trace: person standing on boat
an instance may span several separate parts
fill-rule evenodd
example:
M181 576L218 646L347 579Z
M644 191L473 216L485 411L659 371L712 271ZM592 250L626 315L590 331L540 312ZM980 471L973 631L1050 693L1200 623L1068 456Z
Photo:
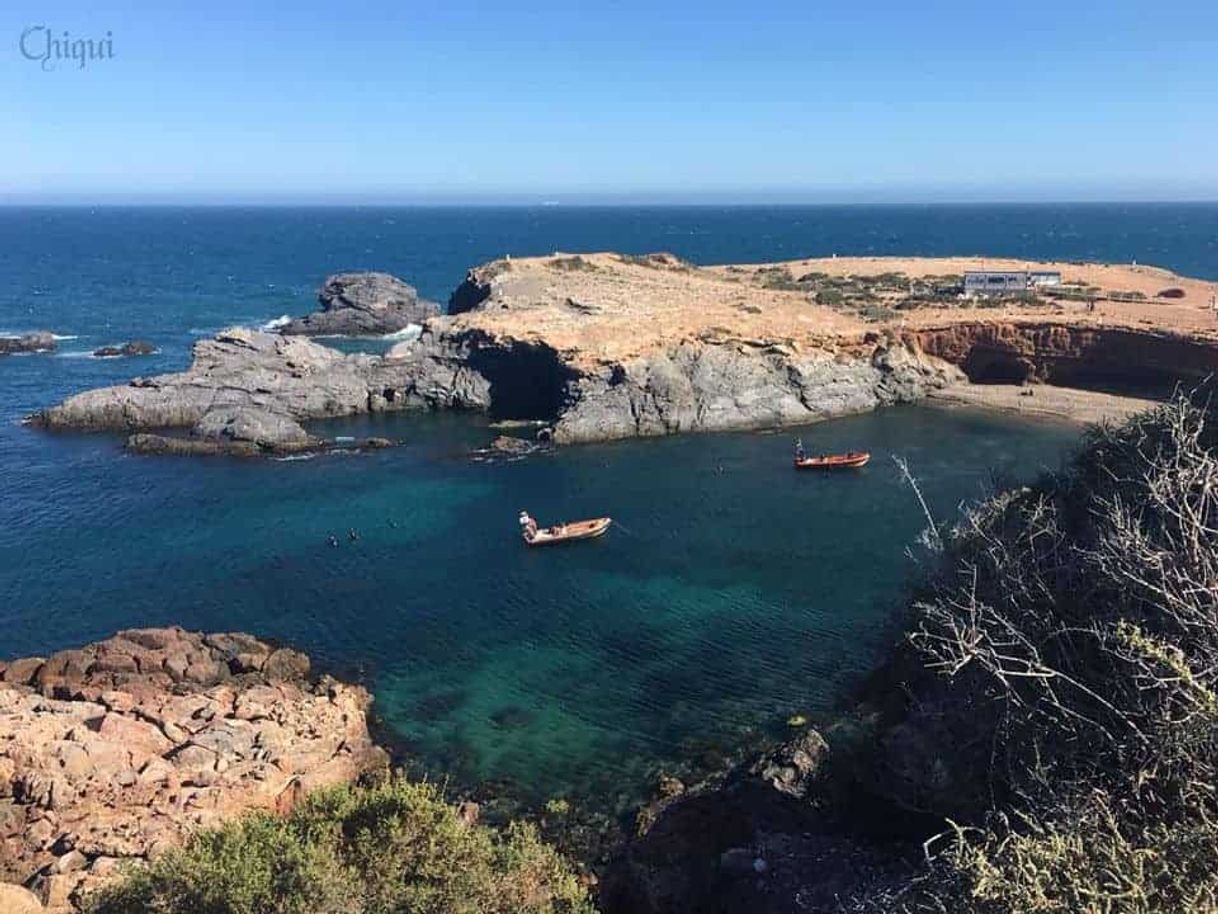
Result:
M795 441L795 458L798 460L804 460L806 457L806 452L802 443L802 439L797 437Z
M538 526L535 520L529 515L527 511L521 510L519 517L519 523L526 539L533 539L537 532Z

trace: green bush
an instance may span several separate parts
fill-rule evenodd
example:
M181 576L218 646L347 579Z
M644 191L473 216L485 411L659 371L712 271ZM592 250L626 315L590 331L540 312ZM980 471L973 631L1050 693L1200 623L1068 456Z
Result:
M858 314L861 319L868 322L882 322L890 320L897 316L897 311L883 305L875 304L864 304L858 308Z
M549 266L564 272L593 271L597 270L596 265L579 255L575 255L567 257L556 257L551 259L548 263Z
M121 882L96 894L89 914L518 914L584 914L592 910L573 870L553 849L541 842L532 826L514 823L502 832L464 822L431 785L394 780L375 787L329 789L310 796L287 817L254 813L217 830L196 833L183 848L167 852L146 868L132 872Z
M785 267L769 267L758 270L758 275L761 280L762 288L781 291L801 291L805 288L801 281L795 280L789 269Z

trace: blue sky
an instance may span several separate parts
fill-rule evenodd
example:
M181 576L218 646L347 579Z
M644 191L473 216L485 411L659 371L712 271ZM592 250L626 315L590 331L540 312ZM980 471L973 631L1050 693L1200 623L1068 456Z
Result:
M0 17L0 117L8 129L0 150L0 200L370 201L521 200L817 201L1218 199L1218 2L1086 2L754 2L472 3L302 2L285 9L254 2L72 2L9 0ZM114 58L47 68L23 55L18 43L24 29L40 25L75 39L112 37ZM46 40L33 40L25 51L43 52Z

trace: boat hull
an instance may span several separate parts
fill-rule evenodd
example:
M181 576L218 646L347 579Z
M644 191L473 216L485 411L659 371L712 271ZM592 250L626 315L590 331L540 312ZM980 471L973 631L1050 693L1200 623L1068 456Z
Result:
M822 470L859 468L865 466L870 461L870 453L865 452L840 455L831 455L823 457L811 457L794 460L794 469L817 469Z
M532 547L574 542L598 538L606 533L612 522L611 518L605 517L559 525L549 528L539 529L533 537L524 536L525 543Z

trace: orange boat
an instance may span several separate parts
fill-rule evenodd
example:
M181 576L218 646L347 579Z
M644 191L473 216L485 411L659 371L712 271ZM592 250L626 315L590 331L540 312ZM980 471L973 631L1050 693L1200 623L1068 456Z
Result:
M608 517L599 518L561 524L546 528L538 528L532 534L526 529L523 534L524 541L530 546L539 546L597 538L603 535L612 523L612 519Z
M793 465L797 469L825 469L858 468L867 464L870 459L870 452L850 452L845 454L828 455L813 457L796 458Z

